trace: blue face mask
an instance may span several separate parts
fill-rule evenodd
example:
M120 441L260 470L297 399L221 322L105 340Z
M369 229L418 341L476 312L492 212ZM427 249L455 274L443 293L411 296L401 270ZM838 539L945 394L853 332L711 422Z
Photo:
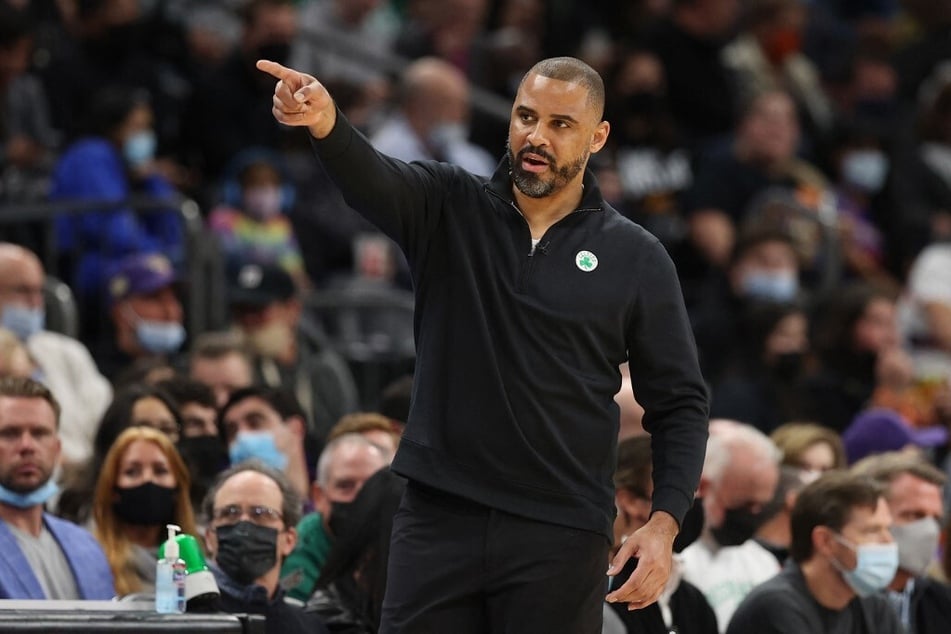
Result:
M744 276L741 283L742 293L748 298L778 302L789 302L794 300L798 292L798 280L796 274L790 271L751 271Z
M155 135L151 130L146 130L135 133L126 139L123 146L123 154L127 162L134 167L139 167L151 161L154 157L157 143Z
M833 558L831 563L839 570L846 582L859 597L867 597L886 588L893 579L898 569L899 557L898 547L896 543L877 543L856 545L836 534L836 540L856 552L857 564L853 570L848 570Z
M0 315L0 325L14 333L20 340L25 342L34 334L42 330L45 319L45 312L43 308L31 308L17 304L10 304L2 308Z
M889 166L889 159L884 153L876 150L852 151L844 158L842 168L842 175L845 182L867 193L876 193L881 189L885 182Z
M277 447L272 432L239 432L229 448L229 456L232 465L252 458L260 460L269 466L282 471L287 463L287 458Z
M144 349L153 354L165 354L177 351L183 343L186 335L184 327L179 322L166 322L139 320L136 325L136 337Z
M0 485L0 502L17 508L24 509L31 508L43 504L58 492L60 488L51 477L46 483L33 491L28 493L20 493L12 491Z

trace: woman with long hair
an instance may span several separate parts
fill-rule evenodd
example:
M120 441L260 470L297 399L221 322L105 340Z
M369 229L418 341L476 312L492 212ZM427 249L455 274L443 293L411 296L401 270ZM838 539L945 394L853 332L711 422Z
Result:
M149 427L130 427L119 435L106 455L96 484L92 512L95 525L94 532L103 549L112 569L117 595L154 591L155 569L158 547L166 537L166 524L173 523L181 527L183 533L196 535L196 528L189 496L190 480L188 470L173 443L165 433Z

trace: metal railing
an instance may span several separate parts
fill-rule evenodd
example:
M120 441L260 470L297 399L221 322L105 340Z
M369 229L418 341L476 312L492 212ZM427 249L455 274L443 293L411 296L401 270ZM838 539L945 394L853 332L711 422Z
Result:
M65 199L48 202L7 203L0 205L0 230L32 223L42 227L41 247L37 255L43 263L47 274L64 281L69 280L71 272L61 270L61 254L57 246L54 227L56 219L65 216L129 209L138 214L176 211L182 220L184 260L181 267L184 294L185 326L191 335L222 326L227 322L223 261L216 241L206 229L199 205L193 200L179 194L167 197L134 196L124 199ZM61 293L64 302L70 301Z

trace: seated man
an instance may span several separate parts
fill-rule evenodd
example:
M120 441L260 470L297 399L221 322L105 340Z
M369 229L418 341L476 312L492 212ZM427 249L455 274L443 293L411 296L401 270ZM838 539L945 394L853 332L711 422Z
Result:
M870 477L884 487L884 495L893 519L891 533L897 545L899 558L898 570L889 586L889 598L907 632L911 634L943 634L951 631L951 587L934 579L929 578L928 571L937 558L944 511L942 492L947 477L939 469L906 452L889 452L868 457L855 465L851 470L856 474Z
M211 566L221 594L219 607L225 612L259 614L266 616L266 634L325 634L327 630L319 617L285 601L279 582L282 561L293 549L297 539L296 524L300 517L301 499L282 473L256 461L249 461L232 467L221 474L206 497L204 504L205 515L211 519L205 535L207 547L214 560Z
M284 473L300 496L305 496L310 486L305 443L307 424L304 412L292 393L278 388L252 386L236 390L219 412L219 426L228 449L231 465L236 464L250 458L255 458Z
M703 500L705 524L699 539L683 551L683 577L699 588L715 612L720 632L724 631L735 609L750 590L779 572L780 567L775 557L752 538L765 519L774 497L779 475L779 451L768 437L749 425L723 420L711 421L709 439L698 493Z
M278 266L247 264L239 267L229 267L228 295L233 321L246 338L254 357L255 381L272 387L281 387L292 391L307 414L310 425L309 431L315 438L322 439L341 416L356 410L359 400L353 376L346 361L332 349L323 332L312 319L305 318L303 303L289 274Z
M177 278L169 259L160 253L138 253L127 256L118 262L109 278L107 292L110 304L109 314L114 330L114 338L103 343L105 347L97 357L107 377L114 379L125 368L144 359L168 359L179 351L186 337L183 308L175 290Z
M60 456L61 444L58 432L60 408L50 391L39 383L27 378L0 378L0 599L20 599L107 600L115 595L111 570L100 546L86 530L44 512L44 503L59 490L51 476Z
M245 346L243 337L231 331L204 332L195 337L189 354L188 373L190 378L206 385L213 391L217 408L223 407L235 390L253 385L254 381L251 355Z
M346 433L330 440L321 454L317 464L317 476L311 488L311 498L316 512L307 514L297 526L299 538L297 546L287 558L282 571L282 583L291 597L304 601L308 600L314 591L318 577L325 563L331 547L331 519L334 507L352 502L367 479L380 469L388 466L391 457L362 433Z
M890 534L891 516L881 488L868 478L840 472L830 472L803 489L796 500L791 519L792 530L791 561L781 573L752 591L737 609L727 630L727 634L830 634L840 632L859 634L897 634L904 631L896 615L880 592L890 583L898 568L898 550Z
M60 435L63 441L63 461L69 464L79 464L91 457L93 441L100 418L112 400L112 389L108 381L103 377L86 347L78 340L44 329L45 313L43 299L45 272L39 258L32 252L20 246L8 243L0 243L0 325L14 333L26 347L32 360L36 365L36 377L50 388L63 410L60 422Z

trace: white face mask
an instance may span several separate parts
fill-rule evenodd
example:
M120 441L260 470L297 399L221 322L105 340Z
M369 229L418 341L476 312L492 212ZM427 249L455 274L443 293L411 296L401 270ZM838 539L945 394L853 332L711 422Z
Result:
M277 215L281 212L282 202L282 191L280 187L267 185L269 186L257 186L246 189L243 196L245 211L252 217L259 220L263 220L271 218Z
M927 517L916 521L900 525L892 525L891 530L894 539L898 546L900 568L916 576L924 576L928 568L935 559L938 549L941 527L938 521L932 517Z

